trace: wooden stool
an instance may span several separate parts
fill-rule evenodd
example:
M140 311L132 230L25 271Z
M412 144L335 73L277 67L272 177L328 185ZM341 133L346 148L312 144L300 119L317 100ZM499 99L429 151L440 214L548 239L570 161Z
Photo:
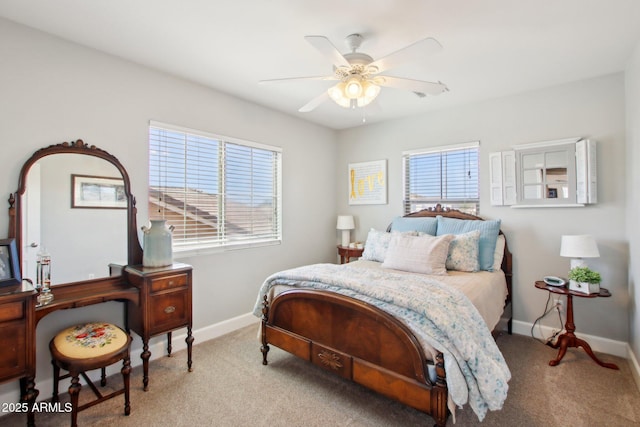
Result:
M50 348L54 370L54 384L52 402L58 402L58 380L71 377L71 384L68 390L72 404L71 421L72 427L77 426L77 414L81 411L111 398L124 393L125 405L124 409L125 415L130 415L130 407L129 378L131 370L129 353L131 338L125 331L112 324L99 322L82 324L65 329L56 335L50 342ZM103 396L84 372L100 368L102 370L101 381L102 386L106 385L105 368L119 361L123 359L123 366L121 370L123 377L124 387L107 395ZM80 389L79 376L81 374L89 386L94 392L97 398L91 402L78 406ZM60 368L69 372L65 375L60 377Z

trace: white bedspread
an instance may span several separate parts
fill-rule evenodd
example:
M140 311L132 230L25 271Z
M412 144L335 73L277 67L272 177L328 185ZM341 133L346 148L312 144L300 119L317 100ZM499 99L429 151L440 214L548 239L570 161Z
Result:
M503 312L506 298L508 293L505 276L502 271L491 272L485 271L481 271L473 273L454 271L448 271L448 276L429 276L459 290L464 293L478 310L480 314L483 318L489 330L492 331L498 323ZM364 260L358 260L348 264L352 267L388 270L382 269L380 262ZM396 270L391 270L399 274L416 275L425 276L418 273L405 272Z
M446 276L429 276L379 268L374 264L361 261L342 265L328 264L316 264L279 272L269 277L262 286L253 313L260 318L263 296L271 293L273 287L280 285L302 288L325 289L368 302L393 315L405 323L413 332L429 354L434 347L443 352L450 398L458 406L468 403L481 421L488 410L500 410L506 398L511 375L502 355L498 349L487 325L495 316L490 308L483 316L464 293L469 291L472 297L483 292L476 288L462 277L479 273L453 274Z

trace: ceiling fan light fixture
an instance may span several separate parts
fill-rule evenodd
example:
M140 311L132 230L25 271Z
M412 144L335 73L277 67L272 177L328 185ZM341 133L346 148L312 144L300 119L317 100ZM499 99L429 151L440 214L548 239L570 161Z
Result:
M363 93L361 97L357 98L357 107L363 107L368 105L377 97L380 92L381 88L378 86L368 81L363 81Z
M362 95L363 91L363 86L361 82L359 77L353 77L346 81L345 90L345 96L351 99L357 99Z
M331 99L335 102L342 107L346 108L350 108L351 104L350 99L345 96L345 86L347 85L343 82L341 82L328 89L328 94Z

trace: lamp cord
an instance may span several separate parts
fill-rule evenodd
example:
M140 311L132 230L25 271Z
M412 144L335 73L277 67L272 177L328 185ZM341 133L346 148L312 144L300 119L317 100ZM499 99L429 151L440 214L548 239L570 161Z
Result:
M554 332L552 336L545 341L536 337L534 334L534 329L537 323L555 309L557 309L557 305L553 305L550 309L549 304L551 300L551 293L548 293L548 296L543 314L540 316L533 322L530 333L531 333L531 337L545 345L553 340L557 336L562 332L563 328L562 317L559 309L558 311L558 315L560 326L560 330Z

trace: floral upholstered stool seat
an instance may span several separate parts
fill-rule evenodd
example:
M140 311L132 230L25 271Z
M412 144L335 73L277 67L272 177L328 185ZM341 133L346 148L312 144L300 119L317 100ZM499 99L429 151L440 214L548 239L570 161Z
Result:
M58 402L58 380L71 377L71 384L68 390L72 406L71 419L71 426L76 427L78 412L116 396L124 393L125 404L124 409L125 415L129 415L130 411L129 390L129 378L131 370L129 353L131 338L126 332L113 324L101 322L93 322L74 326L66 329L57 334L51 341L49 345L54 369L53 402ZM123 378L123 388L103 396L84 372L101 368L101 385L106 386L106 379L105 368L121 360L124 362L121 371ZM79 406L79 395L81 388L79 380L81 374L96 395L97 399ZM65 369L69 373L60 377L60 369Z

